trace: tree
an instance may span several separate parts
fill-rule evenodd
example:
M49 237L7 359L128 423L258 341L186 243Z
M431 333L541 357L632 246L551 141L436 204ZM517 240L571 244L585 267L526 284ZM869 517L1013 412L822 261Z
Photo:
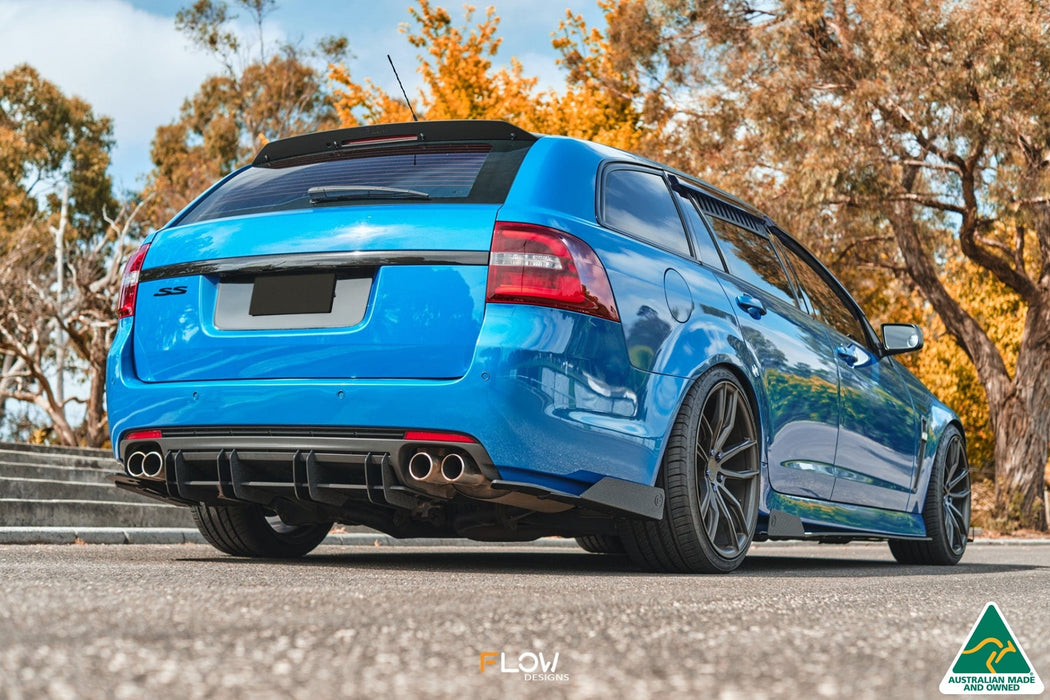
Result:
M622 148L631 148L639 141L639 114L635 108L633 86L606 63L605 39L600 31L588 29L581 16L567 12L552 43L562 54L561 64L568 70L566 90L537 91L537 78L525 76L520 62L512 57L509 67L494 68L492 60L497 56L501 40L497 35L499 18L490 6L481 21L474 22L474 8L467 6L464 26L456 27L449 12L424 0L408 10L417 27L415 33L403 24L402 28L410 44L423 52L418 57L418 71L423 79L423 90L413 109L423 119L502 119L533 131L586 138ZM333 65L328 76L337 86L334 98L335 109L343 126L406 121L413 119L409 106L368 79L357 83L344 64Z
M1024 0L793 0L756 4L741 0L665 0L650 4L621 0L624 18L610 50L614 60L631 65L646 94L646 118L659 125L666 148L653 154L745 192L840 267L867 272L872 290L889 278L921 293L973 367L987 397L994 447L996 505L999 515L1016 525L1045 529L1043 473L1050 443L1050 114L1049 6ZM1014 369L994 339L988 316L966 305L949 283L950 265L963 258L984 281L993 279L1022 301L1024 318Z
M105 356L111 336L107 324L118 279L112 269L119 266L119 251L114 250L103 212L115 210L108 170L112 128L109 118L95 116L87 102L66 95L26 64L0 75L0 189L5 214L0 226L0 407L12 400L40 408L51 419L55 439L64 444L101 444L106 439L103 403ZM89 385L87 399L64 397L57 380L69 370L82 370ZM58 300L53 289L56 267L54 235L62 234L64 248L69 252L62 270L72 281ZM66 408L72 402L84 403L87 419L78 429L71 425ZM56 330L72 340L74 353L68 366ZM99 274L109 265L110 274Z
M335 113L323 82L325 67L345 55L348 45L345 37L327 37L314 48L306 51L290 43L268 45L263 36L264 18L276 5L275 0L238 0L235 4L248 11L258 32L258 46L244 46L233 25L237 16L224 1L200 0L176 14L176 26L199 48L212 54L221 66L221 73L205 79L197 93L183 103L178 120L158 128L150 151L154 166L144 192L153 198L146 218L158 227L218 179L245 163L269 140L336 126Z
M101 446L108 441L108 426L104 403L107 356L116 328L115 301L120 284L122 264L131 251L133 239L140 237L138 215L143 203L128 202L122 205L112 218L100 213L107 227L71 244L66 260L69 283L60 310L54 294L50 292L54 263L28 238L15 243L0 257L0 331L0 351L5 355L0 370L0 402L11 399L35 406L49 417L54 440L59 444ZM73 353L74 365L86 384L87 398L65 397L57 392L55 382L56 326L61 328ZM85 418L75 426L66 414L69 403L83 404Z
M0 76L0 199L3 203L4 216L0 223L0 250L26 236L47 235L47 223L56 223L60 207L59 189L66 184L70 189L70 239L100 229L98 215L104 207L112 206L111 182L107 172L112 141L112 124L110 118L94 116L89 104L78 98L66 96L53 84L43 79L33 67L23 64Z

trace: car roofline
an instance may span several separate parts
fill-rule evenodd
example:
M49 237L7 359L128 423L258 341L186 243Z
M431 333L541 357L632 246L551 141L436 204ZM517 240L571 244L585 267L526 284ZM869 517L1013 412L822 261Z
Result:
M538 136L506 122L495 120L446 120L442 121L424 121L362 126L310 133L273 141L265 145L253 160L252 165L264 167L287 159L359 148L388 146L397 143L413 143L471 141L513 141L524 143L536 142Z
M752 205L721 189L692 175L645 157L625 150L572 137L529 132L506 121L465 119L404 122L343 128L300 135L272 141L263 147L252 162L252 166L263 167L293 158L352 149L388 146L397 143L413 143L471 141L515 141L521 143L531 143L543 138L564 138L602 148L605 156L658 168L676 177L684 183L762 219L768 219L767 215Z

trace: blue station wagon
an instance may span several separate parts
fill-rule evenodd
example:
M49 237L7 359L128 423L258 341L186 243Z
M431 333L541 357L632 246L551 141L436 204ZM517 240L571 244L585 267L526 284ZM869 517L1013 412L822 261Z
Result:
M498 121L436 121L361 127L304 135L270 143L246 166L217 183L146 241L126 265L119 307L119 327L109 359L108 406L114 448L125 472L112 478L123 488L189 507L204 537L221 551L238 556L295 557L318 546L334 522L363 525L400 537L463 537L484 541L527 541L546 536L574 537L589 552L627 554L638 566L657 571L728 572L739 566L752 541L770 539L886 539L897 561L954 565L964 553L970 529L969 475L960 420L892 356L922 347L922 331L910 324L886 324L877 334L851 296L811 254L759 210L695 178L629 153L577 139L536 135Z

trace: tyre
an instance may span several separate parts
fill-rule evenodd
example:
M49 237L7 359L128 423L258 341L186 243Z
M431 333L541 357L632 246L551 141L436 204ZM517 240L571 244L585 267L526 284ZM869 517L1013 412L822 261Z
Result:
M970 479L963 436L956 426L949 426L942 436L931 474L923 511L929 541L891 540L888 545L895 559L902 564L955 565L961 558L965 550L969 531L971 507Z
M290 525L281 520L274 512L255 504L223 506L197 505L191 509L195 523L205 539L222 552L235 556L267 558L298 558L310 552L324 539L333 523L325 523L305 525Z
M578 545L587 552L599 554L621 554L625 553L624 545L621 539L614 535L588 535L574 538Z
M674 423L657 482L666 492L664 515L661 521L628 521L623 525L622 538L627 552L637 564L655 571L699 573L725 573L737 568L745 556L755 533L760 491L760 432L748 394L734 374L724 368L716 368L703 375L690 390Z

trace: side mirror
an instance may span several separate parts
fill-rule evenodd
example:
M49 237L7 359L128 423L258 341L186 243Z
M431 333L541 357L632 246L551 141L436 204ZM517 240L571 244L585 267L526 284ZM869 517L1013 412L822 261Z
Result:
M883 324L881 328L883 339L883 346L887 355L897 354L915 351L921 349L924 344L922 332L918 325L908 324Z

